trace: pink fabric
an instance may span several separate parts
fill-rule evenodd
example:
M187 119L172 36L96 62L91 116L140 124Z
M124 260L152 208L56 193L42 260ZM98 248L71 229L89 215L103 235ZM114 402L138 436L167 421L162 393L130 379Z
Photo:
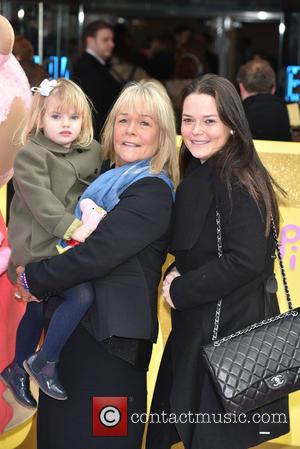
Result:
M9 258L10 258L11 251L9 247L5 246L4 246L0 248L0 275L1 275L7 270ZM1 236L0 234L0 238L1 240Z
M1 175L0 176L0 187L1 187L9 182L9 181L13 176L14 172L12 167L10 170L9 170L5 173Z
M25 311L26 304L17 302L14 297L14 293L15 289L13 285L9 280L5 272L0 277L0 372L13 360L15 352L15 343L17 327ZM2 397L5 387L0 380L0 434L12 417L13 412L11 408ZM0 213L0 233L4 236L3 245L8 246L5 223Z
M5 55L1 54L0 55L0 66L6 62L10 57L10 54Z
M0 75L1 97L0 119L0 123L4 122L7 117L13 100L17 97L21 98L24 102L26 108L29 109L32 97L28 80L24 72L19 63L13 55L0 55Z

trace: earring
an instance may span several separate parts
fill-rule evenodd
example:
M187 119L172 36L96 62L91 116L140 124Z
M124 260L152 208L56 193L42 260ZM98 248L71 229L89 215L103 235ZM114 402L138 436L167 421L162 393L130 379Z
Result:
M235 133L235 132L232 128L230 131L231 136L232 135L236 134Z

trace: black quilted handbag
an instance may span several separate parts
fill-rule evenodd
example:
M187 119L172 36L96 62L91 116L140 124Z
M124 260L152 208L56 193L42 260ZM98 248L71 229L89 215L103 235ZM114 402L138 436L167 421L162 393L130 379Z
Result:
M272 217L272 227L287 299L289 311L254 324L221 339L217 339L222 300L218 301L216 310L212 341L213 342L203 347L203 353L212 378L226 412L237 413L245 413L285 396L290 393L300 389L300 308L293 309L282 259L280 252L276 228ZM220 215L218 209L216 212L218 256L222 258L222 247Z

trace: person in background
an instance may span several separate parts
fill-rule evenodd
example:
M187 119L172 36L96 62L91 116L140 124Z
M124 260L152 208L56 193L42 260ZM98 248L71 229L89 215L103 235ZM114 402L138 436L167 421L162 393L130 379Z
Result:
M210 33L206 32L202 33L202 34L204 50L202 54L203 54L204 66L204 72L202 73L212 73L217 74L218 72L219 64L218 57L215 51L214 46L214 39Z
M40 85L43 80L49 76L47 72L44 67L38 64L37 64L32 60L22 60L21 59L20 64L24 71L28 79L31 88L32 87Z
M268 61L256 57L239 68L237 75L237 79L244 108L250 127L251 132L254 139L267 140L290 141L291 137L288 113L287 108L280 98L275 95L276 85L276 78L275 73Z
M32 45L30 41L24 37L18 34L15 38L13 49L13 53L18 61L31 60L33 59L34 54L34 50Z
M175 67L175 42L173 37L171 33L167 32L161 32L158 36L154 36L151 40L148 54L149 58L146 67L147 72L154 78L160 81L164 81L171 78L173 74Z
M181 116L181 94L182 90L196 78L199 74L199 68L201 71L201 64L198 58L192 53L184 53L179 55L176 61L175 71L172 79L166 80L164 84L171 99L174 108L176 119L176 124L178 132L180 134Z
M112 26L105 22L98 20L88 24L84 31L83 38L85 47L85 51L74 64L72 79L79 84L82 89L91 100L95 109L95 116L94 127L95 137L98 138L101 129L106 119L108 113L113 103L121 89L120 83L114 78L110 72L108 64L112 56L114 48L114 35Z
M279 217L278 206L274 188L279 187L272 179L263 165L255 149L245 114L237 91L231 82L220 76L208 74L192 82L183 92L183 101L181 135L183 140L180 152L181 182L177 188L170 251L175 257L175 263L170 268L163 285L163 296L172 309L172 328L163 356L155 389L151 411L161 417L163 412L187 419L149 424L147 449L170 449L171 445L181 440L185 449L246 449L283 434L289 431L287 398L283 398L246 415L246 422L234 421L234 416L228 419L206 365L202 353L202 347L212 341L217 302L222 298L218 337L223 337L280 312L274 286L274 243L271 221L271 212L278 227ZM223 257L218 257L217 227L219 222L217 210L220 216ZM272 413L282 413L283 420L265 423L261 418L262 414L273 417Z
M112 74L121 85L125 85L128 81L140 81L149 77L146 71L141 67L142 59L135 48L132 37L129 31L125 26L118 25L114 27L115 45L113 56L111 62L111 66L110 70Z
M37 86L48 76L47 72L43 66L35 63L33 60L34 54L34 50L32 45L29 40L22 36L16 36L13 48L13 53L23 69L29 81L30 87Z
M176 53L176 57L180 56L183 53L187 52L189 43L191 41L193 34L192 29L188 26L183 24L176 26L176 27L174 31L175 41Z

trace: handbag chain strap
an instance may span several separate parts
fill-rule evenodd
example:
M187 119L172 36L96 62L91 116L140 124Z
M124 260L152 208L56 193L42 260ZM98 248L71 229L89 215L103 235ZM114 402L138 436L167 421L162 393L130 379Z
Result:
M217 303L214 323L212 340L216 346L231 339L235 337L246 333L252 330L262 326L269 323L276 321L290 315L297 316L298 312L293 310L292 302L287 281L283 260L280 249L277 232L273 216L271 213L271 223L274 240L278 256L280 268L284 286L284 288L288 305L289 311L262 321L258 323L255 323L243 329L236 332L217 341L222 303L222 298L219 299ZM221 258L223 254L222 249L222 243L221 220L220 213L217 207L216 209L216 218L217 240L217 245L218 257Z
M278 256L280 267L282 277L287 301L289 310L292 310L293 308L291 297L288 286L286 274L280 248L277 232L273 216L271 213L271 222L274 240Z
M221 219L220 214L218 209L216 207L216 217L217 237L217 244L218 258L222 258L222 240L221 223ZM212 341L214 341L217 339L219 326L220 317L222 304L222 298L220 298L217 303L216 309L215 316L214 324Z

